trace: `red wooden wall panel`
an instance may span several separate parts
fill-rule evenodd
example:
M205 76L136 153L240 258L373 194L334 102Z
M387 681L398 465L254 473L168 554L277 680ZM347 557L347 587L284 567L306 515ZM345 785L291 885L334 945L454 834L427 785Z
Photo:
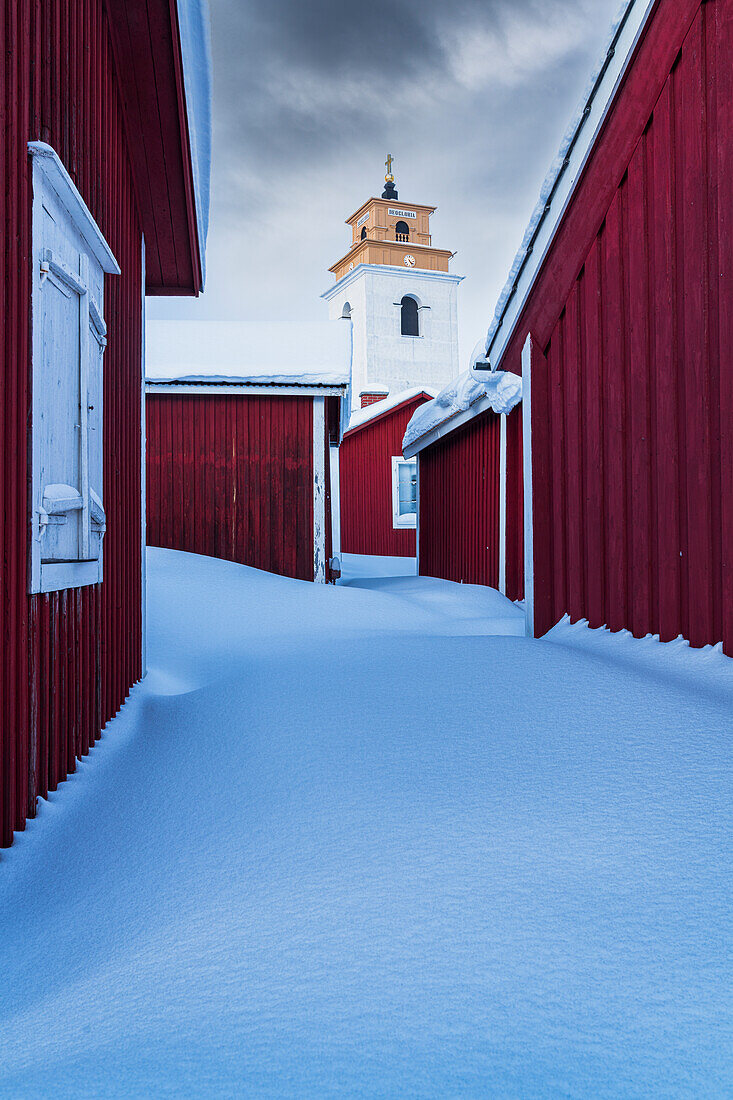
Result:
M419 569L421 575L443 578L462 583L482 584L497 588L499 583L499 564L500 418L488 411L419 453L420 524Z
M69 5L46 0L0 0L0 41L4 62L0 74L0 163L3 242L0 252L0 301L3 341L0 353L0 625L3 650L0 665L0 846L10 845L13 834L35 810L36 797L56 787L99 736L103 724L116 712L141 673L141 510L140 474L142 238L103 0L81 0ZM107 531L104 542L104 583L99 586L34 597L27 595L28 477L27 455L31 386L30 336L31 184L26 142L40 139L52 145L69 171L120 263L122 276L105 278L105 311L110 340L104 359L105 500Z
M534 498L544 493L551 502L549 531L540 530L535 517L535 589L548 559L552 561L548 598L536 602L536 626L541 634L568 611L572 619L671 639L681 634L695 646L719 642L732 655L730 530L733 511L730 293L733 263L729 209L733 154L730 97L731 89L733 0L713 0L693 6L683 0L672 0L656 9L641 48L538 280L503 365L518 369L519 341L526 328L533 332L546 354L544 385L532 385ZM596 228L589 232L599 195L594 176L600 164L618 181ZM627 145L635 133L625 160L609 160L608 142L625 129ZM643 56L648 64L644 80L655 93L642 116L637 93ZM567 222L586 227L584 251L578 256L579 240L566 234ZM567 279L567 290L559 299L556 288Z
M227 559L293 578L313 581L313 403L310 397L197 394L148 394L146 402L147 446L147 544Z
M430 397L426 395L420 395L345 435L340 451L341 550L346 553L391 556L415 557L416 551L416 533L414 529L394 529L393 523L392 476L392 457L402 456L402 442L407 426L415 410Z

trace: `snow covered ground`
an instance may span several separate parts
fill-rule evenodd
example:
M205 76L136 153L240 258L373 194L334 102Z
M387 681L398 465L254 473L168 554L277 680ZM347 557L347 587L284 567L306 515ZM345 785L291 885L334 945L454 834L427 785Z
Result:
M0 863L0 1095L11 1097L718 1097L733 1092L730 849L730 693L726 671L700 681L670 674L667 663L637 667L627 652L608 660L599 646L575 644L579 628L560 629L555 643L493 633L517 625L516 610L491 592L405 577L318 587L191 555L149 552L149 675L75 776L56 793Z

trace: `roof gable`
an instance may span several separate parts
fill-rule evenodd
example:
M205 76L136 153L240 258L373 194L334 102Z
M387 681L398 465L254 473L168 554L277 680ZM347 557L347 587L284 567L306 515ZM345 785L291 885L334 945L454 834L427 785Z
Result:
M344 438L351 436L383 419L403 411L412 404L418 405L433 400L436 391L420 388L415 388L397 394L382 401L376 402L352 414L347 431L344 434Z
M177 0L106 0L133 170L146 246L146 294L197 295L203 286L203 243L200 236L191 148ZM196 45L205 53L205 41Z

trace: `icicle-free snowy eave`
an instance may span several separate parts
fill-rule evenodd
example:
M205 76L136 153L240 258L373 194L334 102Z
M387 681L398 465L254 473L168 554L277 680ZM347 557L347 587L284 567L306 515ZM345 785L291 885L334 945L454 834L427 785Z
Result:
M203 282L206 274L205 254L209 220L212 147L212 61L210 15L208 0L177 0L178 17L188 124L189 140L194 187L198 238Z
M486 355L494 369L499 366L520 315L609 111L656 0L624 0L612 25L600 61L595 68L563 139L558 153L542 185L539 198L499 299L486 339Z
M444 435L458 427L468 419L490 410L497 414L508 414L522 399L522 378L510 372L496 372L487 380L482 382L474 379L469 369L441 391L435 399L419 407L408 424L403 441L403 453L408 459Z

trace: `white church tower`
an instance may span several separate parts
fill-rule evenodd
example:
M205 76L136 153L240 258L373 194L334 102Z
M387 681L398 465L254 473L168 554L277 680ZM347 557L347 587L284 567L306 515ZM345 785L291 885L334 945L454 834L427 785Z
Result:
M459 374L457 292L463 277L450 273L449 266L453 253L432 246L429 221L436 207L399 201L391 169L391 154L386 163L385 188L381 198L371 198L346 220L353 233L349 252L330 268L337 282L321 296L329 302L330 318L352 325L352 406L354 410L383 396L423 385L439 389Z

